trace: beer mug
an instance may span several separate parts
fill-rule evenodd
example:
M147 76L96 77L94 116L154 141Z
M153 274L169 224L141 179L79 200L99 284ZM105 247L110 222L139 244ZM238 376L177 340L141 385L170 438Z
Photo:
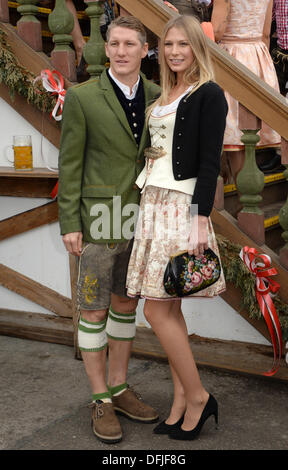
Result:
M4 149L4 153L7 160L14 165L15 170L31 170L33 167L32 144L32 139L31 135L25 135L23 136L17 135L13 137L13 145L9 145ZM13 148L14 153L13 160L9 158L8 151L7 153L8 148Z

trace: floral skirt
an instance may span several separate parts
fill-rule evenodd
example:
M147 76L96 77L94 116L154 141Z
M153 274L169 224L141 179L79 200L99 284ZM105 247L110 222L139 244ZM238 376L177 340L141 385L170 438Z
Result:
M128 296L160 300L175 300L177 297L170 297L166 292L163 284L164 272L171 256L181 251L187 251L188 239L192 223L191 206L191 196L182 192L151 186L147 186L144 191L141 198L139 215L133 247L128 268L126 285ZM211 286L184 298L199 297L212 297L224 292L226 288L224 276L222 268L219 280ZM220 259L219 252L212 224L209 217L208 222L208 245Z

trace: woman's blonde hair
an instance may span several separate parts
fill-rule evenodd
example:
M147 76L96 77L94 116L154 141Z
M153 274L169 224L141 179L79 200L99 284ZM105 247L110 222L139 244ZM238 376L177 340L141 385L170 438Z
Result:
M187 87L193 84L195 85L190 93L194 93L201 85L208 81L214 81L214 73L205 35L198 19L194 16L182 15L173 18L166 24L162 35L159 48L160 70L160 74L161 96L146 110L148 119L152 110L157 104L164 105L168 103L168 96L171 90L176 84L177 79L176 75L169 67L165 59L164 50L165 39L168 32L172 27L182 29L186 35L194 56L194 60L191 66L186 71L184 75L184 80L187 85Z

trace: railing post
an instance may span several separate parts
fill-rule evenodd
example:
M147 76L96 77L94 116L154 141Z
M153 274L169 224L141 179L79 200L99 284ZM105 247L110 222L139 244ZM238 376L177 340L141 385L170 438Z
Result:
M42 51L42 40L41 23L35 16L38 12L37 4L38 0L19 0L20 6L16 9L22 15L21 19L17 23L17 31L19 36L31 47L36 51Z
M55 9L49 14L48 21L49 30L53 33L53 41L55 46L51 54L51 61L54 67L60 72L69 80L74 83L77 79L76 74L76 65L75 52L71 49L70 45L72 41L72 37L70 33L72 32L74 25L74 20L73 15L66 6L65 0L56 0Z
M0 21L5 22L9 22L9 13L8 0L0 0Z
M265 244L264 212L258 207L262 199L261 193L265 185L264 175L259 169L256 162L255 148L260 139L258 133L261 127L261 121L244 107L239 104L239 126L244 135L240 139L245 145L245 160L243 168L238 174L236 181L238 192L241 194L240 201L244 206L237 216L239 228L253 239L259 245Z
M283 229L282 238L284 239L285 243L284 247L281 248L279 253L280 263L288 270L288 196L284 205L281 209L279 213L279 223ZM281 162L286 168L284 175L288 183L288 141L282 138L281 153Z
M90 75L91 78L95 77L100 76L105 67L106 58L104 42L101 34L100 27L100 18L104 11L104 4L105 0L84 0L88 6L85 11L88 16L89 16L91 24L90 31L90 38L84 46L83 51L83 55L86 62L88 64L87 71Z

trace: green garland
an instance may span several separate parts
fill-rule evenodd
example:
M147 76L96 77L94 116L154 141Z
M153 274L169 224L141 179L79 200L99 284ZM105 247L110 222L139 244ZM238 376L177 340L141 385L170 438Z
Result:
M27 99L27 102L32 104L42 111L47 112L51 112L54 107L57 99L44 89L40 81L33 83L35 76L21 65L16 59L10 47L7 43L5 32L0 27L0 82L6 83L12 100L15 96L15 92ZM246 309L251 318L260 319L262 316L255 294L255 277L247 268L239 256L242 247L233 243L218 234L217 239L223 268L226 280L231 282L242 290L242 307ZM288 340L288 306L276 295L273 300L280 322L284 341Z
M15 56L10 46L7 42L7 37L5 32L0 27L0 83L4 83L8 88L11 99L13 101L16 93L26 98L28 103L35 105L41 111L50 113L53 109L56 103L57 98L43 88L42 83L40 80L34 83L36 76L21 65Z
M250 272L239 256L242 246L233 243L222 236L218 234L216 236L221 258L225 279L241 289L242 293L242 308L247 310L250 318L258 319L262 318L262 314L260 310L255 291L255 275ZM280 299L278 295L272 298L280 323L284 341L288 341L288 305Z

